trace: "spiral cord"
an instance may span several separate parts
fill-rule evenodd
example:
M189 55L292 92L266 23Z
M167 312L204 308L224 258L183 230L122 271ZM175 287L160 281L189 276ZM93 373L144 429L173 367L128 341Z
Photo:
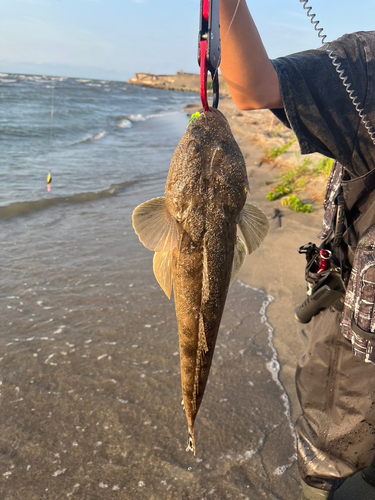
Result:
M320 39L323 47L331 60L334 67L349 97L369 135L374 145L375 145L375 132L368 117L364 112L364 108L361 108L361 104L358 100L358 96L354 95L355 91L351 87L351 83L347 82L348 77L345 74L345 70L341 68L341 63L337 61L339 57L335 55L333 51L329 49L330 42L325 42L327 35L323 34L323 28L318 28L319 21L315 19L317 14L311 13L312 7L307 5L310 0L299 0L303 5L305 11Z

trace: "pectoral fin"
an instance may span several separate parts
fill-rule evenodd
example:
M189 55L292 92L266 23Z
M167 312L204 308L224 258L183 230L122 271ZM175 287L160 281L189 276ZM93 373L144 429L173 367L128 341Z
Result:
M154 256L153 264L153 268L155 276L159 284L169 299L171 298L172 288L172 252L156 252Z
M269 226L269 222L267 216L257 207L249 203L245 203L244 207L241 214L241 218L239 222L239 225L245 239L248 253L250 254L260 246L268 232Z
M231 277L230 282L230 286L232 285L235 280L238 276L240 270L245 261L247 252L247 248L244 242L241 238L237 237L237 240L234 251L234 257L233 261Z
M145 247L152 251L159 252L164 252L172 250L177 245L179 235L178 224L166 207L166 199L162 197L153 199L140 205L134 210L132 218L134 230Z

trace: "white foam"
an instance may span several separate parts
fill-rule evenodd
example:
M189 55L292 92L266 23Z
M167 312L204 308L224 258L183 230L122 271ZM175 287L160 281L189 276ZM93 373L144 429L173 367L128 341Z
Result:
M101 131L101 132L95 135L94 135L92 140L96 141L100 140L106 136L107 134L107 132L105 131Z
M281 398L284 408L284 414L287 419L292 437L295 450L297 447L297 442L291 415L291 404L286 391L279 377L280 371L280 364L278 360L278 353L274 345L273 339L274 337L274 329L268 321L266 314L267 308L274 300L274 297L267 293L266 300L262 302L262 306L259 312L261 316L261 322L268 328L268 346L270 347L272 354L272 359L266 363L266 367L270 371L273 380L280 389L282 393ZM297 458L296 453L295 453L288 459L288 464L277 467L274 472L275 475L281 475L294 464ZM259 293L260 290L242 282L238 282L243 286L244 286Z
M48 364L50 361L55 355L55 353L52 353L52 354L48 356L46 360L43 362L46 364Z
M68 468L63 468L65 469L55 471L52 475L54 477L56 477L65 473L67 469Z
M139 122L144 121L155 118L160 118L160 117L173 115L177 113L177 111L172 111L168 112L153 114L145 115L139 114L135 115L131 115L128 117L131 121L135 122Z
M61 325L58 329L53 332L53 334L58 334L62 333L62 332L65 327L65 325Z
M138 115L130 115L129 117L131 121L136 122L145 121L147 118L144 116L140 114L136 114Z
M117 127L122 129L123 128L130 128L132 127L132 123L131 121L127 119L123 119L117 126Z

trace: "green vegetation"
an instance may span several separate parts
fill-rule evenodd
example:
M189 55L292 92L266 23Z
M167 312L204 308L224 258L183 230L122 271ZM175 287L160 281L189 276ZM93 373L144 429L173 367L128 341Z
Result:
M261 163L265 162L266 161L271 163L286 152L297 140L296 138L282 146L272 148L268 153L261 161Z
M319 162L317 166L315 167L314 172L316 176L323 174L326 179L327 181L330 175L334 164L334 159L324 158L319 161Z
M270 135L275 138L278 137L282 137L284 131L285 134L285 128L284 126L280 124L280 125L270 131Z
M321 176L328 180L334 164L334 160L327 158L321 158L317 164L310 158L306 158L302 159L300 155L296 153L297 164L294 169L285 173L281 174L279 179L267 194L267 198L270 202L282 198L281 205L287 207L296 212L310 213L314 211L312 204L306 203L296 194L301 191L312 178ZM261 163L266 161L272 163L278 158L288 151L291 146L298 140L295 138L282 146L272 148L261 161Z
M269 201L273 201L287 195L292 193L297 190L303 188L307 182L306 175L310 173L310 170L306 164L302 164L291 171L280 175L280 180L274 188L268 193L267 198Z
M298 196L294 195L291 196L283 199L282 201L282 205L288 207L296 212L311 213L314 211L312 204L307 204L302 201Z

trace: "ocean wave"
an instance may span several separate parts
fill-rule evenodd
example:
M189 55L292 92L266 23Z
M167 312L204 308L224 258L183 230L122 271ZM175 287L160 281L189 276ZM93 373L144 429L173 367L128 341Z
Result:
M128 119L133 122L139 122L144 121L155 118L172 115L178 113L175 111L166 111L164 112L156 113L145 115L140 114L134 115L130 115L129 114Z
M6 206L0 207L0 219L7 219L26 215L60 205L69 205L80 204L98 201L107 198L116 196L128 188L137 183L137 181L128 181L121 183L112 185L107 189L97 192L86 192L64 197L58 197L46 198L34 201L16 202L10 204Z
M105 130L98 133L73 143L71 146L76 146L80 144L85 144L101 140L103 138L107 135L107 130L106 132Z
M50 78L45 76L33 75L25 75L24 78L25 82L26 81L37 83L48 81L50 80Z
M125 118L126 119L122 119L120 123L117 126L117 127L122 129L123 128L131 128L132 126L132 122L129 120Z
M107 132L104 130L93 136L91 140L93 141L97 141L102 139L103 138L107 135Z
M130 115L129 118L132 122L146 121L147 117L141 114L136 114L138 115Z
M0 79L0 83L15 83L19 80L16 79L2 78L0 78Z
M159 113L144 115L140 114L136 114L119 116L110 116L109 118L117 122L117 128L131 128L134 123L147 121L147 120L167 115L173 113L169 113Z
M0 73L0 77L7 77L10 76L6 73Z

